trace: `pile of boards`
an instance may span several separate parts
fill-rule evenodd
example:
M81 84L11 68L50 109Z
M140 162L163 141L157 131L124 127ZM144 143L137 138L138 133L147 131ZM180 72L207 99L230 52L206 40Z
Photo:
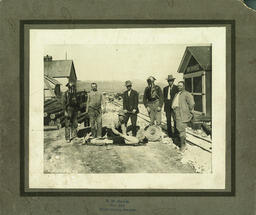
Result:
M60 128L65 126L65 118L63 106L62 101L60 98L54 97L56 98L51 98L44 101L44 126L56 126L59 128ZM78 93L78 95L77 118L78 123L88 123L88 115L85 113L86 109L85 98L80 98L85 96L83 95L79 95Z

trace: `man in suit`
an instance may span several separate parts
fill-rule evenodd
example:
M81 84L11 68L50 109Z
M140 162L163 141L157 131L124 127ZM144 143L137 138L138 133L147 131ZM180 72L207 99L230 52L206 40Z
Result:
M175 118L179 135L180 141L180 151L184 151L186 147L186 129L189 124L194 116L194 109L195 103L192 94L185 90L184 81L179 81L178 84L178 88L179 92L178 92L173 100L172 107L174 111L175 115Z
M172 103L174 98L178 91L178 88L174 83L175 78L171 75L168 75L167 80L168 84L169 85L163 88L164 100L164 110L166 114L167 124L167 128L168 136L172 138L176 137L178 132L177 133L176 123L174 115L174 111L172 108ZM173 124L174 128L174 132L172 131L172 127L171 118L173 118L174 122Z
M137 115L139 112L138 105L138 101L139 95L138 97L138 92L132 89L132 82L128 80L128 81L125 82L125 85L127 89L123 94L123 109L127 118L125 118L126 126L130 117L131 121L132 129L132 135L135 136L136 136L137 131L136 127L137 119Z

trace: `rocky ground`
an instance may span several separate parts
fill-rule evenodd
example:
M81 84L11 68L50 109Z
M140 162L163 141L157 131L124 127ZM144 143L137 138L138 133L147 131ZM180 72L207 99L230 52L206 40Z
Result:
M150 142L145 145L139 146L133 146L105 145L101 146L93 145L82 145L84 140L82 138L78 138L70 143L65 143L64 132L64 128L58 130L44 132L44 169L45 173L197 173L211 173L211 153L205 151L195 146L188 145L187 149L184 153L180 153L178 148L173 144L172 140L166 137L162 142ZM107 107L107 112L103 116L103 125L107 126L117 117L116 112L120 108L108 102ZM141 127L145 127L148 123L142 119L138 118L138 125ZM80 129L84 126L80 125Z

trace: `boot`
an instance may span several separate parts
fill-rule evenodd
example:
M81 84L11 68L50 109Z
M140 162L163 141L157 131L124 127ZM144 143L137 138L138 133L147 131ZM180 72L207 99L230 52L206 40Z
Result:
M182 136L181 138L180 136L180 151L183 152L185 151L186 147L186 137Z

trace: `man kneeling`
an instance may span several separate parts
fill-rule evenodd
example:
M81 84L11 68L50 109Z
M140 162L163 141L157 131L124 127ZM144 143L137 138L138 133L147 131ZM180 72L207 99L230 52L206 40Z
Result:
M125 118L125 113L123 110L119 110L118 115L118 119L112 122L111 128L105 127L102 128L102 138L96 138L92 139L91 136L90 128L87 128L87 133L86 131L84 135L85 137L85 143L100 144L100 143L105 144L109 144L128 145L126 144L132 145L136 145L143 144L147 142L147 139L143 133L144 132L139 132L137 136L136 137L127 135L127 130ZM108 138L103 138L106 137Z

